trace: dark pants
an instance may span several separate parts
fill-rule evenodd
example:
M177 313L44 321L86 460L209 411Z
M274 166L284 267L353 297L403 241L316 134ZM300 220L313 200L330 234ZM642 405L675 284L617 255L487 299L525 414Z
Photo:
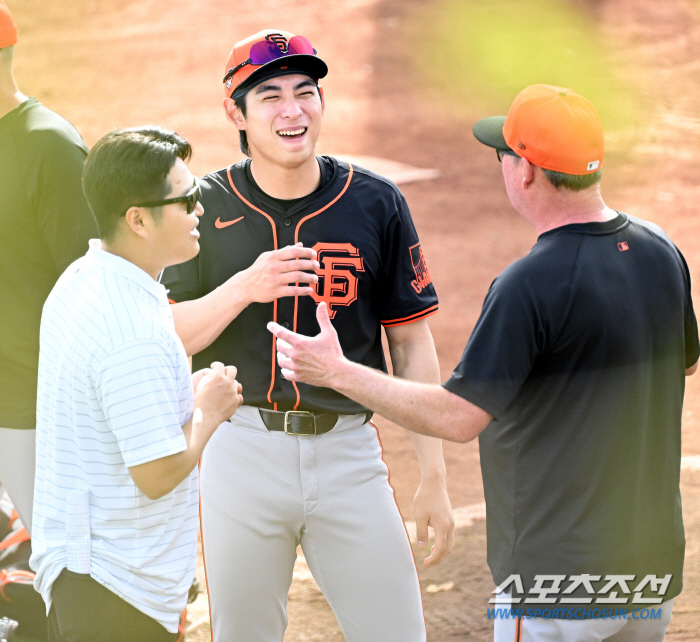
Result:
M52 604L48 624L48 642L175 642L178 635L169 632L159 623L126 602L88 575L75 573L64 569L51 588Z

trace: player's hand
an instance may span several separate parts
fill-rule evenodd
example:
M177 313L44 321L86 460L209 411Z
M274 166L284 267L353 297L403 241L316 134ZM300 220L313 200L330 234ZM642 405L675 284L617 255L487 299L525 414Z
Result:
M321 387L332 387L331 380L337 366L342 363L344 359L337 333L331 323L326 305L323 301L317 307L317 318L321 331L316 337L309 337L292 332L275 323L268 323L267 329L277 337L277 358L285 379L292 381L297 381Z
M214 429L221 423L229 419L243 402L242 391L242 385L236 381L237 369L233 366L225 366L219 362L213 362L210 371L202 375L199 379L195 395L195 410L199 410L204 415L212 418L211 424Z
M428 541L428 526L434 529L435 542L430 555L423 561L425 568L437 565L448 555L452 552L454 545L454 519L444 480L422 480L414 499L414 513L416 521L416 531L419 548L424 548Z
M300 242L293 246L288 246L281 249L262 253L250 268L243 271L233 278L241 279L249 301L266 303L282 297L310 295L314 290L309 284L318 282L318 277L313 271L319 268L319 263L316 259L316 251L310 248L304 248Z
M194 392L196 393L198 386L200 382L204 376L212 373L212 371L209 367L198 371L194 372L191 376Z

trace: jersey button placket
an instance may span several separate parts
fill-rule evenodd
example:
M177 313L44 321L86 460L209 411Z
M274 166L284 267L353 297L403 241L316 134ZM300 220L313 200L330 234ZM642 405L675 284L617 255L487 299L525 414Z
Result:
M292 224L292 219L288 217L286 218L285 218L283 222L285 227L290 227Z

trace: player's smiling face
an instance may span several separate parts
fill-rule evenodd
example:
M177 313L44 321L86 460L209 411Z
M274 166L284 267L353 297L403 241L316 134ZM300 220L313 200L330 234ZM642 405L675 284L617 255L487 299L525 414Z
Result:
M324 107L315 82L309 77L303 74L293 74L269 79L250 90L246 98L246 114L244 120L235 123L239 129L245 129L253 160L258 156L264 156L269 161L289 167L294 167L302 164L315 154L315 147L320 133Z

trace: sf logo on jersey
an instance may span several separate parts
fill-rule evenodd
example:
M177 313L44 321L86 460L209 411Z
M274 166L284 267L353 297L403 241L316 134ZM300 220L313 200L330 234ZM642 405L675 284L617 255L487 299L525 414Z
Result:
M411 281L411 285L418 294L427 286L432 283L432 279L429 273L423 252L419 243L409 248L411 257L411 261L416 278L415 280Z
M327 303L330 319L334 318L337 311L333 306L348 306L357 299L358 278L355 272L364 272L363 260L359 255L359 250L349 243L326 243L320 242L312 247L317 253L317 259L321 267L315 271L318 276L318 282L313 285L314 291L310 297L318 304L323 301Z

